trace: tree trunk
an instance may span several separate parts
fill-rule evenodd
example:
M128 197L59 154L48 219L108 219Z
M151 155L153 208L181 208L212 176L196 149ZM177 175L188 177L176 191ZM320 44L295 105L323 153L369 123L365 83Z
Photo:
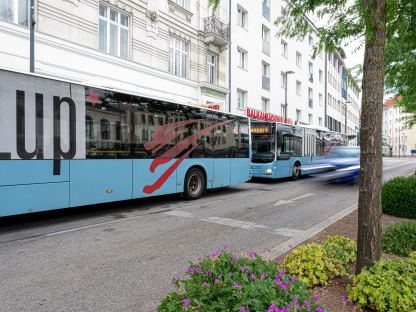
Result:
M358 246L356 268L357 275L365 267L370 267L380 258L381 252L380 242L381 230L381 195L382 173L382 122L384 87L384 51L386 39L386 0L364 0L363 3L368 16L365 50L362 89L362 105L360 139L361 154L360 158L361 172L359 187L358 218Z

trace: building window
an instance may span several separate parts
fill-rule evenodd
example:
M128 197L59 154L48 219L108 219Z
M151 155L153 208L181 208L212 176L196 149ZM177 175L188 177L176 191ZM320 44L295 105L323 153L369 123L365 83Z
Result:
M170 37L169 65L169 71L173 74L182 77L187 77L188 52L188 44L187 42L176 37Z
M207 58L208 76L208 83L213 84L215 84L217 79L217 57L214 53L210 52L208 52Z
M296 110L296 122L298 125L301 121L301 112L302 114L301 110L297 109Z
M313 92L312 88L308 88L308 104L309 108L313 108Z
M301 68L302 66L302 54L300 52L296 51L296 65Z
M109 140L110 138L110 124L108 120L103 118L103 119L100 120L100 124L101 140Z
M319 105L322 106L323 104L323 96L320 92L319 94Z
M284 72L281 72L281 88L284 89L286 88L286 76Z
M238 16L238 25L243 28L247 30L248 20L248 12L244 9L242 7L238 6L237 8Z
M237 47L238 53L238 57L239 57L238 61L238 65L240 68L247 69L247 61L248 54L247 56L247 51L246 51L239 47Z
M188 0L175 0L175 3L181 6L186 9L189 9L189 4Z
M308 62L309 76L308 78L310 82L313 82L313 64L312 62Z
M0 0L0 19L13 23L25 26L28 26L29 22L29 0Z
M269 105L270 107L270 100L266 98L262 98L262 110L265 112L269 112L270 108Z
M319 117L319 126L322 126L322 117Z
M89 116L87 114L86 119L86 136L87 140L94 140L94 124L93 119Z
M122 13L107 6L100 4L99 9L99 49L107 53L124 58L128 58L129 25L129 17Z
M242 90L237 90L237 97L238 103L237 101L238 108L243 109L246 107L247 99L247 92Z
M309 37L309 46L312 47L313 47L314 42L313 44L313 38L310 34Z
M323 71L321 70L319 70L319 80L322 84L323 80Z
M308 117L309 125L312 125L313 123L313 115L312 114L308 114Z
M296 81L296 94L300 96L302 91L302 86L300 81Z
M262 50L264 54L270 55L270 30L266 27L263 24L262 26L262 40L263 38L262 45Z
M283 40L281 40L281 55L287 58L288 56L288 46L287 42L286 42Z
M264 77L268 77L269 79L270 75L270 65L267 63L263 61L262 64L262 74Z

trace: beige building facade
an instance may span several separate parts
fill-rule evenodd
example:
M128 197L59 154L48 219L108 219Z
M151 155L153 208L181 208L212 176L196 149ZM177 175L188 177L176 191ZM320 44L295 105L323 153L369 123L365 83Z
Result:
M213 107L225 112L228 106L229 80L229 28L228 24L229 14L228 1L222 1L221 5L214 13L208 5L208 0L193 1L188 0L35 0L35 69L36 73L105 88L112 88L128 92L183 104ZM8 43L0 45L0 68L27 72L29 68L29 52L28 1L16 0L0 1L0 42Z

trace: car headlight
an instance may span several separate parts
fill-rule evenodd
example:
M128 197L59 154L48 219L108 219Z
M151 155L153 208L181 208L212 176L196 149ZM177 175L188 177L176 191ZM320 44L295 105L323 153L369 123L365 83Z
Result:
M269 174L273 173L272 172L272 169L270 168L267 169L266 170L265 168L264 173Z

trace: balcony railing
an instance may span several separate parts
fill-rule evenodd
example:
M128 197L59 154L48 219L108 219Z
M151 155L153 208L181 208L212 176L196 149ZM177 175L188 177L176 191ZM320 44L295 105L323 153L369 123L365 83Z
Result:
M207 43L213 43L221 48L229 44L230 36L230 30L229 25L224 23L214 16L211 16L204 19L204 23L205 41Z
M270 43L267 41L263 39L262 48L263 53L267 54L265 55L270 55Z
M266 90L270 91L270 78L266 76L263 75L262 78L262 87L265 91Z

